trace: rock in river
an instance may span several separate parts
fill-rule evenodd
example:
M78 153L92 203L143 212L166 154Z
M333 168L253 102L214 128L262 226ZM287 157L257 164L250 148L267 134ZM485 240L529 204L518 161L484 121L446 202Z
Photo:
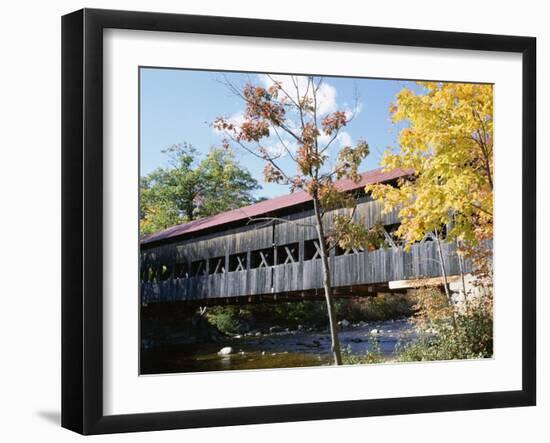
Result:
M218 351L218 355L225 356L232 354L234 352L232 347L225 347Z
M344 319L338 322L342 329L347 328L350 326L350 322L348 320Z

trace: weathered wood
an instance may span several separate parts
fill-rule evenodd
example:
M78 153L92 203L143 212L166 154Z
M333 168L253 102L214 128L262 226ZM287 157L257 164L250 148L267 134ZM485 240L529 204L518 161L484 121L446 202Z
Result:
M306 245L311 248L310 240L317 240L316 230L302 225L315 222L312 210L303 210L289 215L277 216L297 223L286 223L279 220L267 223L251 221L243 226L175 241L164 245L142 248L140 268L142 303L209 300L294 293L323 290L322 262L319 258L320 244L313 242L316 251L305 254ZM359 249L335 252L331 251L329 263L333 288L344 288L356 286L370 287L390 282L440 277L441 269L434 239L426 238L405 251L386 234L389 247L371 251ZM353 218L367 227L379 223L388 227L398 222L396 210L383 216L380 203L364 197L359 203ZM460 271L455 244L442 243L442 251L447 273L451 275L458 275ZM324 215L326 230L330 231L335 214L342 214L347 210L337 210ZM465 272L471 272L471 263L466 260L464 264Z
M163 281L142 283L142 294L144 302L176 300L197 300L203 298L234 297L253 295L292 292L322 288L322 267L319 259L310 260L253 269L183 278L171 279ZM330 258L332 281L335 288L359 285L370 285L414 279L418 282L422 280L440 276L440 269L434 242L412 245L410 252L406 252L399 248L391 248L347 254ZM459 275L458 261L450 258L456 251L452 244L443 244L446 265L449 275ZM465 263L467 273L471 270L471 263ZM402 286L390 286L397 289ZM417 268L416 273L410 270Z
M434 278L413 279L393 281L390 281L388 285L390 289L409 289L421 287L432 286L440 286L444 284L444 280L443 277L432 277ZM448 276L448 282L452 283L456 282L460 280L460 276Z

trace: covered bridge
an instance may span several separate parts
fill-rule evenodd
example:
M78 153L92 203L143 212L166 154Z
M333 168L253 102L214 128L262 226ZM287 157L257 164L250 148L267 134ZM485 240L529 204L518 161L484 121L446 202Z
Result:
M251 302L266 300L288 300L322 296L322 264L319 258L316 229L307 225L314 223L312 203L309 194L300 191L169 228L142 238L140 256L141 296L143 304L181 301L208 304ZM406 171L398 170L387 172L378 169L364 173L359 184L347 179L335 182L341 192L356 192L358 203L354 219L369 228L378 223L384 226L385 246L374 250L343 250L337 247L331 250L329 261L336 296L372 295L388 290L390 282L441 276L436 244L428 238L412 246L410 251L404 251L391 234L400 225L396 211L383 215L380 203L371 199L364 191L365 185L371 183L396 183L399 178L407 175ZM454 244L442 243L448 275L459 275L459 266ZM333 217L340 209L325 214L324 219L329 231Z

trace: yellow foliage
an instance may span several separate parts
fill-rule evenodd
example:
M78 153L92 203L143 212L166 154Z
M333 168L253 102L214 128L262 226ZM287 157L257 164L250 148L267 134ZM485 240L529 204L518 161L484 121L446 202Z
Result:
M403 222L397 232L405 241L407 246L421 239L425 234L447 224L451 226L448 236L465 245L473 245L492 236L493 209L493 85L420 82L424 90L419 94L404 88L397 96L390 109L393 122L405 124L399 135L399 151L385 151L381 165L387 170L398 168L414 170L413 178L402 179L397 188L386 184L369 185L366 189L376 199L382 199L386 213L397 207Z

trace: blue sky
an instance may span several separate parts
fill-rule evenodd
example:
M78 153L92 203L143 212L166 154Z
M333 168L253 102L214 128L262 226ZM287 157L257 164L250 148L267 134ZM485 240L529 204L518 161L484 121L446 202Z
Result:
M141 112L140 119L140 141L141 145L140 174L145 175L158 167L168 167L168 158L160 151L174 144L188 142L204 155L211 147L220 147L223 136L209 125L219 116L237 119L244 106L242 100L234 95L223 82L224 78L236 85L243 85L248 81L265 86L270 81L265 75L172 69L141 68L140 97ZM332 77L324 77L321 109L327 113L336 110L357 110L353 119L337 141L341 145L357 142L360 138L366 140L370 147L370 153L361 166L362 171L378 167L382 152L389 146L395 147L398 128L390 122L388 109L396 94L404 87L419 89L410 81ZM240 149L234 148L235 155L240 164L246 167L263 187L255 193L259 196L271 197L288 193L288 186L263 183L261 176L263 162ZM289 159L285 166L292 167ZM274 147L277 141L272 137Z

